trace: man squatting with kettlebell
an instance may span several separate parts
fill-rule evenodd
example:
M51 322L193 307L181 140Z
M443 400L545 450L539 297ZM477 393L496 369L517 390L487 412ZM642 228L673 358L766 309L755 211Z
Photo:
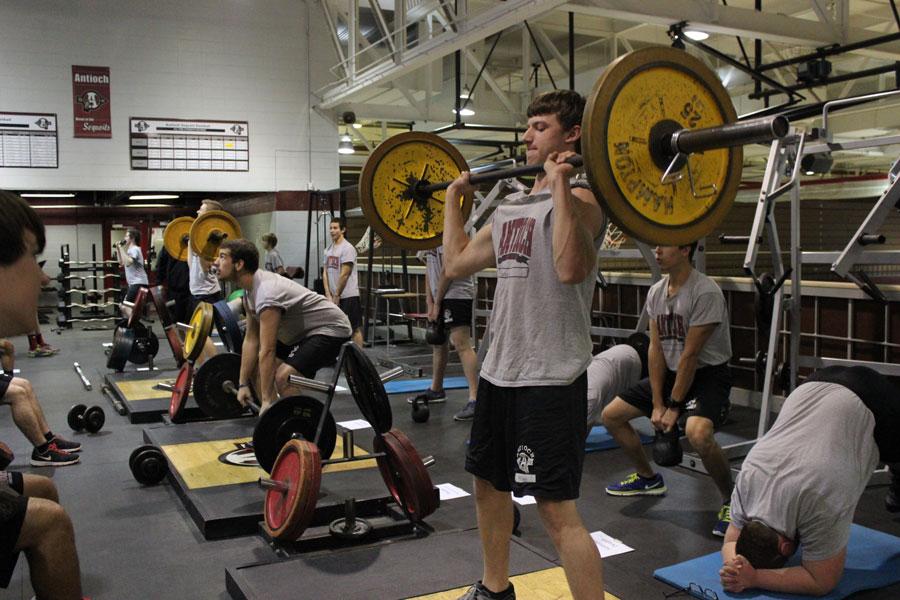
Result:
M681 246L658 246L655 250L656 260L665 276L650 288L645 306L650 318L650 344L648 352L648 376L611 402L602 412L602 422L638 469L623 481L607 486L606 493L616 496L663 495L667 491L662 476L654 471L645 454L639 437L629 422L639 416L648 416L657 431L669 432L677 427L680 420L684 420L686 436L703 461L704 466L721 494L722 504L712 534L724 536L730 520L730 503L732 484L730 464L714 437L714 430L725 422L730 408L731 375L728 365L731 353L727 307L722 291L711 278L693 268L692 261L695 244Z
M279 394L287 395L288 389L295 386L288 381L291 374L314 378L319 368L333 366L343 344L351 338L352 331L349 319L339 307L322 296L292 280L259 268L259 253L254 243L244 239L224 241L219 248L218 257L214 263L219 279L236 284L245 291L242 300L247 325L241 353L241 365L237 400L247 406L254 398L250 383L259 395L261 414L277 401Z

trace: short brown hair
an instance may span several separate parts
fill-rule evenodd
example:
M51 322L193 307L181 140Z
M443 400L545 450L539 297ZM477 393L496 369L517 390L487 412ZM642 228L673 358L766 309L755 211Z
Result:
M337 216L333 216L330 221L330 223L338 223L341 230L346 230L347 227L345 219L342 217Z
M773 529L761 522L756 520L748 522L741 530L736 545L736 553L745 557L755 569L775 569L783 567L788 558L779 552L779 534Z
M216 200L210 199L203 199L201 202L201 206L204 204L208 205L210 209L224 211L225 209L223 204Z
M220 245L220 249L228 250L231 256L233 263L241 259L244 263L244 267L249 273L253 274L258 270L259 264L259 253L256 245L248 240L241 238L231 240L227 240Z
M0 265L10 265L17 261L27 250L24 237L25 230L29 230L35 235L38 252L43 252L46 241L44 225L35 210L24 200L14 193L0 190L0 238L3 242L0 246Z
M277 246L278 241L277 234L269 232L261 236L262 241L266 243L271 247L274 248Z
M577 92L570 90L553 90L539 95L532 100L527 109L527 117L552 114L556 115L565 130L568 130L581 123L585 105L585 99Z

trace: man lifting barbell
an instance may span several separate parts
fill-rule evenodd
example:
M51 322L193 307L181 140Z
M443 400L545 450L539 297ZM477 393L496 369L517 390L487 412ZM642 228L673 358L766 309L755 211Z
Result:
M191 304L187 314L192 315L200 301L214 304L224 298L217 276L210 268L213 263L193 251L192 243L187 243L187 259L189 270L189 285L191 296ZM210 211L224 211L223 205L217 201L209 199L203 199L197 211L197 218ZM204 345L204 349L197 360L198 364L217 353L212 341L208 336ZM199 244L205 243L203 239Z
M617 496L662 495L667 491L662 476L654 471L646 457L639 436L628 422L641 416L647 416L658 431L667 432L678 426L678 420L685 420L685 433L722 496L722 506L712 533L722 537L730 521L729 508L732 486L730 465L714 437L714 430L723 424L729 413L731 378L728 362L732 355L726 302L720 289L712 279L693 268L691 261L697 244L687 246L661 246L656 248L656 260L665 276L650 288L645 307L650 317L650 344L648 354L648 377L619 396L602 411L602 422L638 469L621 482L607 486L606 493Z
M59 505L55 487L50 479L31 475L20 476L0 471L0 588L8 586L20 552L26 552L32 586L38 597L69 600L82 597L79 564L72 523L65 510ZM43 274L35 257L43 251L46 240L44 227L37 213L25 201L11 193L0 191L0 239L6 240L0 247L0 277L5 283L5 293L0 295L0 336L25 334L37 328L37 308Z
M771 429L757 441L743 462L732 496L732 522L728 527L722 549L721 583L726 591L736 593L752 588L806 595L824 595L836 587L842 575L855 508L879 461L892 463L892 489L899 485L896 468L900 462L900 407L897 389L883 376L870 368L833 366L816 371L788 396ZM799 547L803 549L799 566L783 566Z
M446 277L454 279L470 276L485 268L496 267L498 274L491 321L492 341L482 367L465 468L475 476L475 492L484 559L483 579L471 587L463 598L515 598L515 592L508 577L509 539L514 524L510 490L517 496L534 495L541 519L560 555L571 592L576 599L604 597L600 554L580 519L574 500L578 497L585 448L587 396L587 367L591 360L590 311L596 261L606 221L594 195L583 180L569 181L574 168L563 161L573 155L579 143L584 99L575 92L561 90L538 96L528 108L528 128L523 137L528 163L545 165L532 190L513 194L497 207L492 220L471 239L466 235L459 201L473 192L465 170L448 188L445 201L443 239Z
M274 273L259 269L259 254L254 243L242 239L224 241L219 248L219 254L214 264L220 280L233 282L246 291L243 297L244 312L247 316L247 326L242 348L238 398L245 406L252 402L251 383L256 379L262 413L277 400L278 394L287 395L290 375L300 375L312 379L320 368L334 365L342 344L350 339L352 332L349 320L338 306L296 282ZM284 362L276 367L276 358Z
M149 282L140 245L140 231L130 227L121 241L115 245L117 259L125 271L125 276L128 288L124 300L128 302L134 302L140 288L148 286ZM120 307L122 316L129 320L133 309L123 303Z

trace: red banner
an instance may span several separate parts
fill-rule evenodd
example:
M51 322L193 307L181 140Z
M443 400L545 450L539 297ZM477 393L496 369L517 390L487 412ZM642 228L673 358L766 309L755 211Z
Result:
M73 95L74 107L74 138L111 138L110 77L109 67L72 66Z

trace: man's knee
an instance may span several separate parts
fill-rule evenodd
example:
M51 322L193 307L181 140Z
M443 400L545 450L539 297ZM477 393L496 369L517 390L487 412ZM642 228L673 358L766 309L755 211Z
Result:
M275 377L276 387L280 392L290 385L290 376L299 374L297 370L287 364L283 364L276 369Z
M467 328L461 327L451 329L450 336L450 340L457 353L464 352L472 350L471 338Z
M581 527L582 523L576 509L574 501L570 500L541 500L539 499L537 503L539 515L548 533L555 543L559 542L565 534L566 530L573 527Z
M59 502L58 491L53 481L49 478L44 476L28 474L23 474L23 495L32 498L40 498L49 500L55 503Z
M692 446L702 457L717 447L717 443L714 437L714 429L712 421L705 417L695 416L688 418L685 429L685 435Z
M601 421L604 426L608 428L613 428L622 427L635 417L630 409L630 405L620 397L616 397L614 400L604 407L601 413Z
M57 503L43 498L30 498L27 510L17 545L17 549L24 550L36 548L43 546L51 548L62 540L74 540L74 530L71 520L63 507Z

